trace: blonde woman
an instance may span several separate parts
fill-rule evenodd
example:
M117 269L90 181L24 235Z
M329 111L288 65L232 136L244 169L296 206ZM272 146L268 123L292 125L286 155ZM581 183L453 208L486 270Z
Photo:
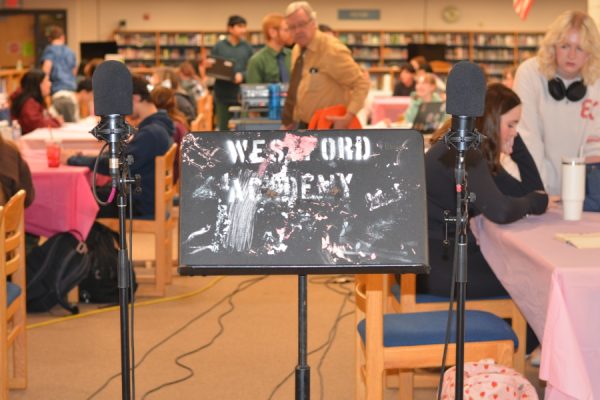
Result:
M552 23L541 44L537 56L522 63L517 71L513 88L522 100L523 114L519 124L518 130L531 153L538 168L547 191L551 196L560 194L560 173L561 157L584 155L589 163L600 161L600 79L600 35L594 22L588 14L580 11L566 11Z

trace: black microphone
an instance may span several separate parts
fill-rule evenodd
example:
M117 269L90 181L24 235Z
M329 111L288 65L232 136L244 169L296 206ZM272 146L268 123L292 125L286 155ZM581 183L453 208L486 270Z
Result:
M95 115L101 117L100 123L90 132L97 138L106 141L109 145L109 171L112 178L112 187L116 187L119 179L119 152L120 144L124 144L128 138L135 130L125 121L124 117L132 113L132 106L133 86L131 72L122 62L111 60L105 61L98 65L93 74L92 81Z
M481 134L475 130L476 117L482 116L484 112L484 107L486 88L485 76L481 68L476 64L465 61L461 61L454 66L450 72L447 80L446 93L446 112L452 116L451 128L445 137L446 144L454 146L458 151L466 151L469 147L478 145L481 140Z

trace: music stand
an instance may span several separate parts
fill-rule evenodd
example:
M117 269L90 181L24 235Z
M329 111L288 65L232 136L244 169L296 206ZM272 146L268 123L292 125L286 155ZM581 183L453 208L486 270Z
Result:
M427 243L425 173L422 134L411 130L354 130L350 131L262 131L191 133L185 136L181 149L182 158L180 220L180 275L214 275L284 274L299 275L299 364L296 369L296 399L308 399L310 383L309 370L306 360L306 274L359 273L429 273Z

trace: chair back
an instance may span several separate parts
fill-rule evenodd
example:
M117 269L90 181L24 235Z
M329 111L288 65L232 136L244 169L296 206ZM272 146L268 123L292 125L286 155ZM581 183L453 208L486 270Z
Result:
M25 388L27 384L27 364L25 328L26 320L26 288L24 218L25 190L19 190L0 210L0 350L0 398L8 398L8 388ZM9 364L12 359L12 368L9 369ZM9 352L12 346L13 352Z
M213 131L213 97L210 93L206 93L197 100L197 116L195 120L191 124L191 131Z
M429 63L432 69L433 73L441 75L448 75L452 67L451 63L447 61L435 60L433 60L429 62Z
M2 231L4 240L4 245L3 254L5 254L5 272L6 276L10 276L17 272L19 268L25 264L24 255L24 212L25 190L20 190L8 201L4 207L4 214Z
M174 180L174 163L178 147L175 142L164 155L155 157L155 219L163 218L168 221L173 220L173 201L176 191L176 186Z

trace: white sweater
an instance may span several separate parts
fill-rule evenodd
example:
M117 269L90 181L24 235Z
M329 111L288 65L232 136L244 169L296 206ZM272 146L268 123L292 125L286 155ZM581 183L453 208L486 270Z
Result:
M578 102L572 102L566 99L559 101L553 99L549 93L546 79L540 72L538 67L537 58L532 58L520 64L515 77L514 90L519 96L523 105L523 110L518 129L537 166L546 189L550 195L560 195L561 183L561 160L563 156L574 157L579 155L580 150L583 146L586 156L593 155L597 150L595 145L600 139L600 80L596 81L592 86L588 86L586 97ZM567 87L570 82L565 82Z

